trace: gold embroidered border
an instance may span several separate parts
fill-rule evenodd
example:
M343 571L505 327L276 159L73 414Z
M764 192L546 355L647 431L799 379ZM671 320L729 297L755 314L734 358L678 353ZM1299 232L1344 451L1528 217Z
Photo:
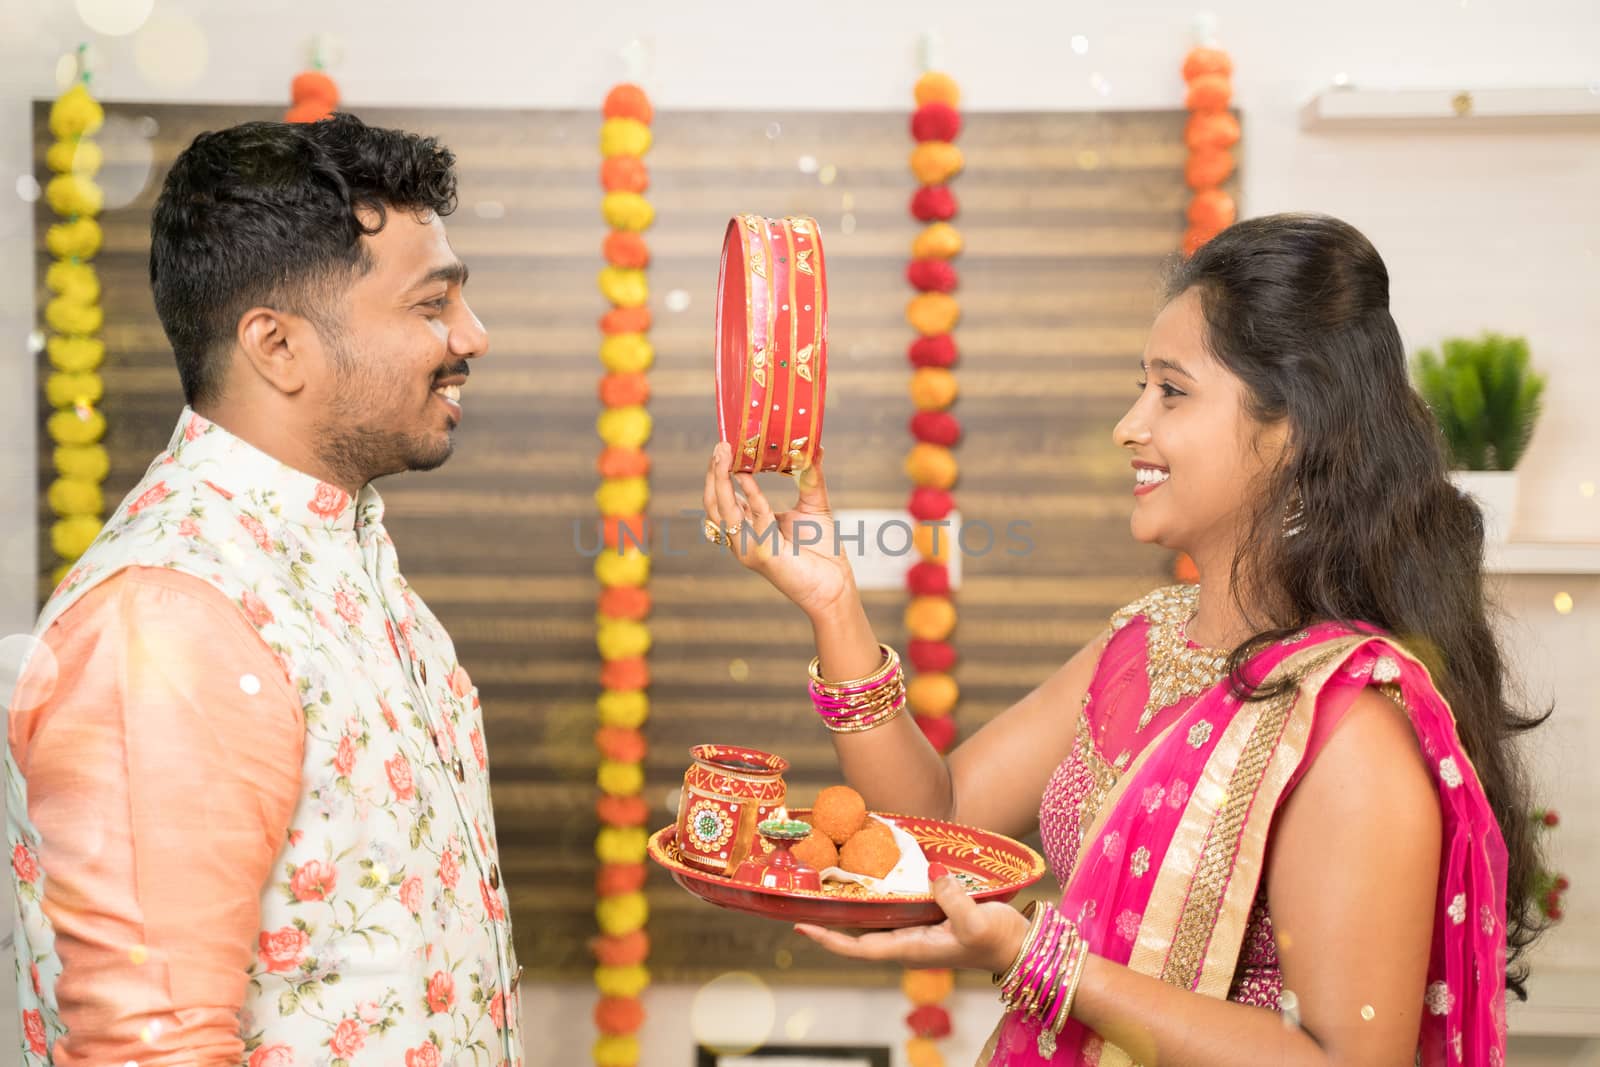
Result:
M1133 970L1155 977L1162 977L1180 927L1180 923L1211 828L1228 799L1229 782L1264 709L1261 704L1246 704L1237 708L1222 729L1223 733L1191 787L1190 796L1158 871L1128 964Z
M1108 764L1093 744L1092 737L1086 739L1088 744L1087 751L1092 757L1092 761L1086 760L1096 777L1098 793L1099 779L1095 764L1111 768L1111 786L1098 800L1098 809L1094 814L1094 822L1085 829L1085 820L1080 818L1079 828L1082 835L1079 843L1077 860L1074 866L1074 877L1084 861L1089 849L1100 834L1125 793L1129 782L1136 778L1146 762L1166 740L1176 726L1176 720L1166 726L1134 759L1128 768L1119 774Z
M787 354L788 373L785 377L786 386L783 403L785 408L778 466L780 470L792 465L789 454L792 447L794 418L797 402L797 376L801 367L797 359L800 304L797 298L798 275L794 229L790 220L785 219L782 224L783 249L786 254L784 260L787 266L787 299L789 335Z
M1255 843L1261 846L1248 862L1259 865L1277 796L1258 795L1293 709L1303 702L1304 731L1307 735L1321 681L1314 685L1303 685L1265 703L1229 781L1225 802L1213 821L1161 976L1164 981L1194 990L1215 931L1224 895L1230 887L1243 842L1246 817L1254 807L1260 819ZM1352 638L1325 643L1290 657L1271 673L1269 683L1287 675L1305 678L1328 666L1364 639ZM1220 942L1212 963L1227 955L1230 969L1237 955L1237 944L1228 953ZM1255 880L1250 878L1250 894L1244 894L1242 878L1234 892L1235 899L1254 894ZM1286 785L1289 775L1283 774L1279 789Z
M1196 992L1219 999L1227 996L1233 982L1251 911L1264 873L1267 837L1279 800L1305 754L1310 735L1315 701L1299 701L1291 693L1287 698L1291 706L1283 722L1252 800L1248 803L1220 904L1207 936L1203 939L1204 953L1195 987Z
M1113 766L1103 758L1092 740L1092 729L1086 709L1079 717L1079 725L1074 747L1094 781L1094 787L1084 800L1079 811L1073 851L1077 864L1083 861L1083 844L1090 839L1088 829L1096 820L1107 797L1115 787L1120 776Z
M1288 672L1303 678L1299 692L1287 695L1291 708L1278 711L1284 718L1281 741L1264 770L1262 802L1249 807L1232 876L1199 973L1197 991L1221 999L1230 987L1260 872L1249 878L1247 865L1264 863L1266 839L1279 797L1304 754L1318 696L1330 677L1356 649L1376 638L1356 635L1311 647L1285 661L1274 673L1273 680ZM1232 805L1236 795L1222 786L1223 764L1243 755L1239 747L1246 730L1252 740L1258 735L1257 725L1244 721L1251 711L1248 706L1239 710L1192 792L1182 823L1167 853L1129 965L1134 970L1167 978L1165 962L1174 941L1184 933L1184 923L1210 921L1203 911L1193 919L1185 897L1191 887L1189 872L1197 870L1202 838L1208 855L1220 838L1206 832L1223 797ZM1129 1067L1131 1060L1123 1050L1107 1043L1095 1061L1096 1067ZM1423 666L1392 640L1376 639L1415 666ZM1180 905L1184 905L1182 919L1174 920Z

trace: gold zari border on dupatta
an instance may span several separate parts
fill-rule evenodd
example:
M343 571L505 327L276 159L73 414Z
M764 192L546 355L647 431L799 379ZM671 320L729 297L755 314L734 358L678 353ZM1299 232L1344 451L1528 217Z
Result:
M1269 675L1268 684L1290 675L1301 679L1297 688L1269 701L1243 705L1233 716L1198 781L1161 866L1128 965L1131 969L1219 999L1227 996L1264 860L1267 834L1280 797L1305 753L1319 692L1338 664L1373 637L1357 635L1321 643L1290 656ZM1096 1061L1097 1067L1126 1067L1133 1062L1124 1050L1106 1043ZM1104 813L1115 807L1116 797L1108 798Z
M1105 760L1094 743L1088 714L1081 714L1074 748L1094 781L1093 789L1085 798L1078 814L1077 835L1073 851L1078 863L1083 862L1083 844L1094 839L1089 830L1095 829L1099 814L1104 810L1107 799L1117 796L1116 788L1120 775L1111 763Z

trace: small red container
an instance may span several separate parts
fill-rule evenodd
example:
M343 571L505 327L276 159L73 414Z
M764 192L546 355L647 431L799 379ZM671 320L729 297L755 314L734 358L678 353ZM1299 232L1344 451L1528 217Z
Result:
M735 472L776 472L792 474L809 466L820 448L826 389L827 315L826 268L819 228L813 218L801 217L775 219L743 214L732 219L726 231L718 283L715 355L716 401L720 439L733 445Z
M792 852L793 845L804 838L770 832L774 823L759 823L757 829L764 845L755 847L733 875L735 880L771 889L821 891L820 872L799 860Z
M753 749L735 746L699 745L690 750L694 761L685 773L675 830L682 862L701 870L730 877L756 846L758 823L776 816L785 803L786 789L782 775L789 765L783 758Z

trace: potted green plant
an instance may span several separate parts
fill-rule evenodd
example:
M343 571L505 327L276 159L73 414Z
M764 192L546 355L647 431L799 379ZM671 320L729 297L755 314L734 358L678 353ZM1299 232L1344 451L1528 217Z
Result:
M1527 339L1487 332L1477 339L1450 338L1443 341L1438 352L1426 348L1417 354L1413 368L1419 391L1433 412L1443 432L1457 488L1475 499L1484 513L1486 543L1500 543L1506 541L1516 504L1516 467L1530 439L1539 414L1546 378L1531 368Z

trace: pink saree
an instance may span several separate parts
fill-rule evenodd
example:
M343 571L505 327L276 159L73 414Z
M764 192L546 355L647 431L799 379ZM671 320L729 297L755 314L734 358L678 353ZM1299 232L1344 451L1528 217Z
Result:
M1504 1067L1506 850L1496 821L1456 735L1453 716L1421 664L1387 636L1322 624L1257 654L1246 670L1252 680L1298 679L1298 687L1275 699L1239 702L1225 681L1202 688L1193 671L1153 694L1128 671L1130 641L1116 641L1097 671L1088 701L1115 700L1125 688L1136 704L1147 699L1147 730L1137 731L1125 714L1098 737L1087 712L1076 741L1084 778L1074 833L1045 835L1047 852L1075 852L1060 906L1100 957L1207 996L1230 997L1247 940L1258 941L1265 912L1257 902L1273 815L1336 722L1364 686L1375 685L1406 709L1439 792L1443 823L1442 858L1419 1052L1424 1067L1476 1064ZM1014 1013L1005 1016L980 1061L994 1067L1064 1064L1104 1067L1131 1063L1126 1053L1070 1020L1052 1058L1039 1054L1036 1023ZM1158 616L1192 601L1186 591L1164 590L1119 613L1117 625L1142 636Z

